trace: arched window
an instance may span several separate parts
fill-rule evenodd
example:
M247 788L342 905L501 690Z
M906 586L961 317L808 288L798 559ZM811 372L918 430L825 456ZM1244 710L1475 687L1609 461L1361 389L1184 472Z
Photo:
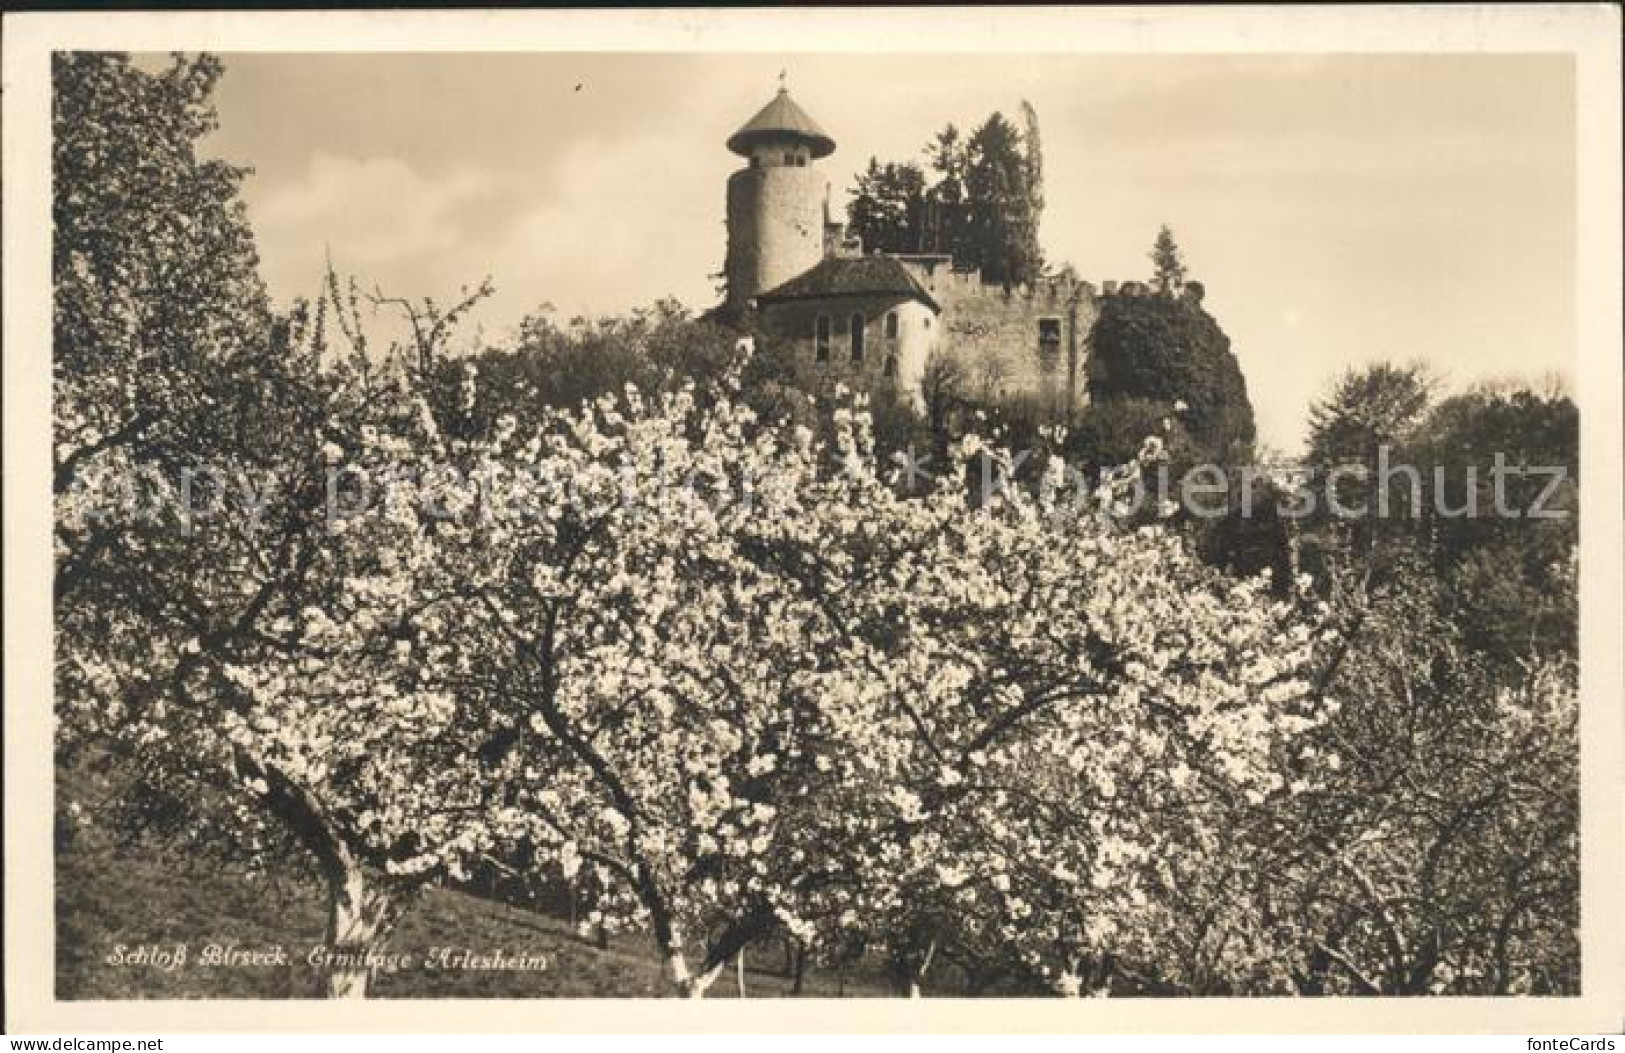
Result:
M885 322L885 336L888 341L893 342L897 340L899 332L899 319L896 311L892 311L887 314Z
M851 350L851 357L853 362L862 362L864 358L864 332L865 321L862 312L853 312L850 318Z
M825 314L820 314L816 317L815 326L815 359L819 362L827 362L830 356L831 340L831 318Z

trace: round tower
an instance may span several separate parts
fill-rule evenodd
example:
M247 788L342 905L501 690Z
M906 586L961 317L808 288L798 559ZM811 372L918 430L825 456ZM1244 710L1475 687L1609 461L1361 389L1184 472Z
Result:
M727 252L725 266L730 312L743 311L751 299L816 265L824 255L823 179L811 162L834 153L835 143L791 98L782 85L775 98L727 141L727 149L747 159L747 166L731 175L727 187Z

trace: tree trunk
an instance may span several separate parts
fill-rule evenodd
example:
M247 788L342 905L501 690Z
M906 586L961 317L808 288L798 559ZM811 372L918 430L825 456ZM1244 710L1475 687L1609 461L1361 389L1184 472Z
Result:
M401 911L397 897L369 882L363 869L351 859L339 863L339 874L329 880L329 905L326 944L335 961L327 976L327 996L331 998L367 998L370 979Z
M936 940L932 937L922 954L917 954L917 945L894 952L891 961L891 983L894 994L914 999L922 997L923 980L932 963L937 947Z
M681 952L670 952L667 957L667 966L666 970L669 981L679 997L694 999L703 998L711 986L720 975L726 963L720 963L698 976L691 973Z
M739 998L743 999L747 997L745 953L743 949L736 955L736 978Z
M235 747L232 760L239 775L263 780L261 792L267 807L314 856L328 890L328 912L325 947L332 958L325 984L328 998L366 998L371 975L409 898L401 889L371 883L360 860L335 827L320 800L309 789L245 747Z
M714 983L721 976L727 962L719 962L714 966L693 979L687 998L703 998Z
M937 942L934 937L930 942L923 958L916 970L910 986L910 997L916 999L921 998L924 979L933 962L937 949Z
M803 994L803 988L807 957L807 947L798 941L795 946L793 981L791 994L797 996Z

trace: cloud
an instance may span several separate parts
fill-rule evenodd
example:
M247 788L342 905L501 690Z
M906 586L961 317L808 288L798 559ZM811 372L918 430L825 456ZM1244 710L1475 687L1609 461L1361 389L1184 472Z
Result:
M272 234L277 242L331 247L334 256L354 265L372 266L398 264L453 247L464 239L463 209L495 191L497 182L487 173L466 167L441 178L427 178L396 158L352 159L319 152L314 154L302 179L269 192L252 211L257 230Z
M587 138L556 152L510 156L506 167L466 165L433 179L403 158L351 158L318 151L295 179L266 189L248 202L269 286L279 300L317 293L328 252L339 273L398 297L449 299L461 288L491 276L498 293L477 312L478 321L493 336L512 331L521 318L546 301L564 316L619 312L673 294L695 308L709 305L714 291L707 272L720 268L724 245L723 184L733 159L721 151L700 151L676 129L620 139Z
M608 142L591 140L556 158L547 195L519 202L505 236L487 245L489 266L505 301L528 308L547 300L567 315L578 311L613 312L673 294L693 306L706 306L711 292L707 271L719 269L724 250L723 191L726 168L677 134L655 134Z

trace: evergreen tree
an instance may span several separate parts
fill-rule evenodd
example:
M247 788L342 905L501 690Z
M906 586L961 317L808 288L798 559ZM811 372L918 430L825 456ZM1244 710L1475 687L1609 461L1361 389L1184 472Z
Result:
M1162 293L1170 295L1179 292L1183 285L1187 272L1180 250L1169 227L1165 223L1160 228L1150 256L1154 264L1153 285Z
M953 254L954 247L961 244L966 236L965 146L957 127L950 122L927 148L929 169L937 179L927 192L927 213L926 252Z
M986 281L1013 285L1031 282L1043 272L1043 257L1037 236L1042 209L1042 162L1036 112L1023 102L1023 129L995 112L966 139L951 123L926 148L927 168L909 162L884 164L873 158L853 188L847 223L868 250L900 253L923 252L949 254L961 267L979 269Z
M926 203L926 176L918 165L910 162L882 164L872 157L867 168L857 179L848 213L849 231L863 242L865 250L892 253L913 253L924 251Z
M1043 269L1042 252L1038 240L1038 226L1044 205L1042 145L1036 109L1025 99L1021 102L1023 119L1025 193L1025 224L1024 237L1029 244L1034 265L1030 277L1036 277Z
M1042 271L1042 255L1037 239L1040 203L1034 197L1028 158L1020 131L1001 114L995 113L973 134L967 144L966 186L970 205L968 238L955 254L964 262L979 267L985 280L1010 285L1031 281Z

